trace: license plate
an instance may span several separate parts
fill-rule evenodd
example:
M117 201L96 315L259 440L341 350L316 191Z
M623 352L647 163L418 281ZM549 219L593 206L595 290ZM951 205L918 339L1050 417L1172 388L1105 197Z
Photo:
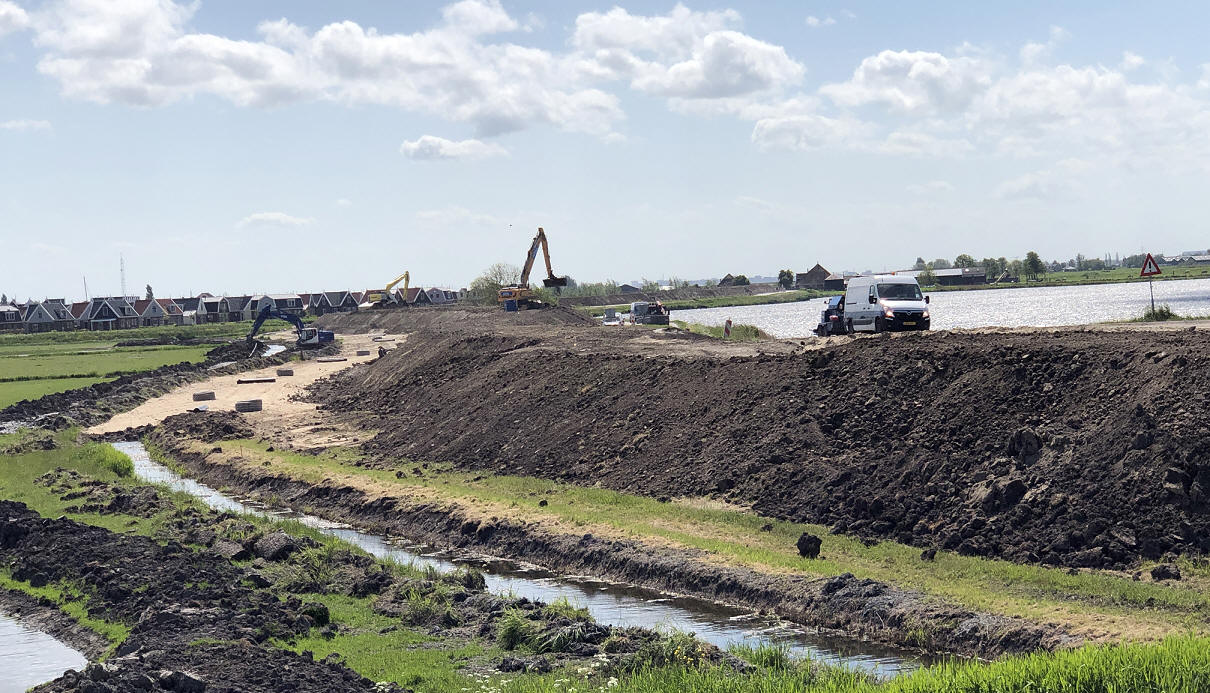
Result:
M917 323L914 321L904 321L902 324L906 326L915 326Z

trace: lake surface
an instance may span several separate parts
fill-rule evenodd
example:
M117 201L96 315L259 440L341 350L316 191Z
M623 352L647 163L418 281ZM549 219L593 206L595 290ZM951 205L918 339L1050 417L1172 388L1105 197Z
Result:
M266 508L249 501L238 500L191 479L182 477L151 459L140 442L120 442L112 445L131 457L137 478L192 494L216 510L240 513L251 513L296 520L355 545L377 557L420 567L431 566L445 573L470 563L484 572L489 591L507 593L549 603L561 597L587 609L598 622L619 626L670 627L696 634L699 638L722 648L735 644L777 643L786 647L793 655L862 670L885 679L936 661L907 651L825 633L703 600L669 595L652 590L584 577L559 575L506 560L471 560L438 552L406 542L400 538L381 535L288 510Z
M0 614L0 693L18 693L34 686L57 678L69 669L82 669L87 663L87 659L80 653L47 634L27 627L16 619Z
M1040 287L937 292L929 293L932 329L995 327L1046 327L1087 324L1140 317L1151 303L1147 282L1134 283L1057 287ZM672 311L672 319L720 327L729 318L736 324L751 324L778 338L793 338L811 336L825 306L826 298L792 303ZM1210 316L1210 279L1155 281L1154 286L1156 305L1166 304L1179 315Z

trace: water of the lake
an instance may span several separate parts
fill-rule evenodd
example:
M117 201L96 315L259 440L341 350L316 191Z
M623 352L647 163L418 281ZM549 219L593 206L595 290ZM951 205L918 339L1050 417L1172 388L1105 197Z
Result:
M992 327L1047 327L1084 324L1136 318L1151 304L1147 282L1089 286L1039 287L942 292L931 293L932 329ZM715 326L723 325L728 318L736 324L751 324L778 338L793 338L811 335L820 318L826 299L791 303L673 311L673 319ZM1165 304L1180 315L1210 316L1210 279L1154 282L1156 305Z
M0 614L0 693L18 693L38 684L55 679L69 669L81 669L88 663L83 655L60 642L51 636L28 627L15 619Z

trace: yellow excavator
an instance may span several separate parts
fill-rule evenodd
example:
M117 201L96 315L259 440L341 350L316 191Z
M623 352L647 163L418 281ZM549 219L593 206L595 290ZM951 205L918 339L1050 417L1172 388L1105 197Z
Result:
M369 291L363 298L363 303L358 307L365 308L378 308L402 306L407 306L406 299L410 281L410 273L406 271L385 286L384 291ZM404 300L400 301L394 296L393 289L401 282L403 283L402 292Z
M558 290L568 284L568 277L556 277L553 272L547 239L543 229L539 227L537 233L533 239L525 260L518 285L502 287L498 294L498 301L508 312L522 308L541 308L543 304L536 296L535 292L530 289L528 282L539 248L544 256L547 277L543 281L544 286Z

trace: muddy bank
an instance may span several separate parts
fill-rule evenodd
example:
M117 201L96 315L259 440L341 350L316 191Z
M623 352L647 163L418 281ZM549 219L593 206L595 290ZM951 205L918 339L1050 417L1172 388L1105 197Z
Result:
M556 572L599 576L664 591L772 612L799 623L898 646L990 657L1009 652L1024 652L1070 646L1079 642L1061 629L996 615L977 613L940 603L924 595L848 575L820 579L766 575L751 570L713 565L704 561L704 552L656 548L637 542L557 534L530 525L495 519L483 522L466 518L459 511L402 497L373 499L356 489L334 484L312 485L273 474L254 466L233 468L184 449L190 437L210 443L251 434L234 413L185 414L167 419L151 438L204 483L233 489L241 493L279 498L290 506L333 519L435 546L452 547L525 560Z
M37 689L48 691L204 690L273 691L392 691L401 688L364 679L333 656L317 662L307 651L296 655L275 644L317 634L325 639L365 634L333 615L314 595L337 595L370 600L372 612L394 622L390 629L410 627L437 639L431 645L447 649L501 642L500 631L522 618L524 641L501 646L508 650L524 646L529 654L473 657L466 663L473 671L551 670L562 666L625 669L649 656L646 647L658 649L663 637L648 629L603 627L583 615L528 599L489 594L482 575L470 569L443 575L390 567L337 542L322 542L231 515L176 506L154 486L109 484L60 468L35 481L63 499L73 501L72 513L153 517L160 521L154 538L121 534L67 520L42 518L19 503L0 500L0 562L15 579L33 587L68 585L86 596L90 617L129 627L129 635L110 644L58 615L52 603L34 603L29 612L58 629L66 641L86 646L91 657L114 646L113 656ZM701 644L703 661L746 666L710 645ZM23 595L4 593L0 604L29 602Z
M1201 332L1141 332L933 333L839 340L820 350L791 353L791 341L758 347L684 344L679 351L648 338L548 328L525 334L473 335L419 333L387 358L314 387L315 399L334 412L359 412L381 434L365 447L387 461L403 458L454 462L469 467L604 486L654 496L716 496L779 518L831 525L833 530L976 555L1081 567L1122 566L1172 553L1210 551L1210 348Z
M529 326L592 326L598 323L581 311L557 307L508 313L495 306L460 305L358 311L354 313L329 314L316 319L315 326L346 333L385 332L399 334L427 331L478 332L510 329Z
M292 348L269 357L249 356L253 352L242 342L218 346L209 352L204 362L173 364L149 371L122 376L112 381L95 384L89 387L50 394L35 400L25 400L0 410L0 422L28 422L37 427L62 428L71 425L90 426L107 420L115 414L131 410L146 401L182 386L217 375L232 374L287 362L298 352ZM336 347L324 347L323 353L334 353ZM263 345L254 353L264 353ZM317 355L317 351L309 351L308 355Z

